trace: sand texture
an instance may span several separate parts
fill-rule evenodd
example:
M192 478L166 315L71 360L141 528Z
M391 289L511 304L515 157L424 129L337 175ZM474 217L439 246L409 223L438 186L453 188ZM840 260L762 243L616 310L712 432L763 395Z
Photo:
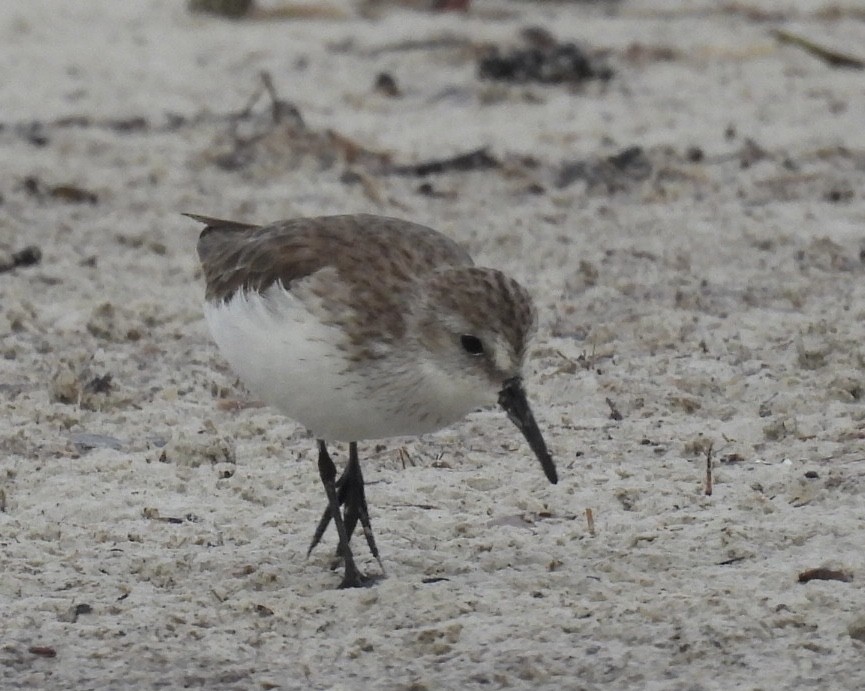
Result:
M865 75L865 14L856 2L473 2L467 11L433 11L434 2L260 2L254 15L237 21L195 12L172 0L3 0L0 17L0 688L5 689L720 689L861 689L865 687ZM562 479L550 486L519 433L499 410L482 411L437 434L361 445L369 504L387 575L368 590L338 591L331 532L309 559L305 552L324 503L311 438L293 422L254 401L219 357L202 319L203 284L195 253L198 227L182 211L257 222L317 214L368 212L401 217L436 227L464 245L480 263L506 270L534 294L541 320L525 381ZM361 539L354 540L361 569L380 573ZM809 50L800 39L849 56L847 61Z

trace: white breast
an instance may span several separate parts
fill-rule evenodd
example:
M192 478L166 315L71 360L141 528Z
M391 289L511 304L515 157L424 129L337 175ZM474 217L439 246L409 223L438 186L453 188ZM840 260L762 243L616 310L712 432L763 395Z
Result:
M348 357L351 345L340 328L324 324L312 314L304 302L279 286L273 286L263 295L256 292L238 293L226 302L206 303L205 316L211 332L222 354L252 393L308 428L319 438L334 441L356 441L430 432L454 422L478 406L490 402L479 396L478 387L469 381L441 381L424 366L422 357L406 357L398 352L393 358L364 366Z

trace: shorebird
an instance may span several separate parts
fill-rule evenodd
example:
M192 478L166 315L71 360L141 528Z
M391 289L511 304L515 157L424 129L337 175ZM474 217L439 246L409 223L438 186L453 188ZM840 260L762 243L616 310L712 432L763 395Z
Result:
M525 354L536 325L535 309L526 289L497 269L476 267L467 252L443 234L412 222L371 215L348 215L293 219L259 226L187 214L204 225L197 247L206 281L205 317L219 350L251 392L309 429L318 441L318 471L328 500L307 554L319 543L331 519L335 525L345 573L340 587L357 587L368 582L356 565L349 541L359 521L372 555L381 563L370 521L357 446L358 441L431 432L458 421L473 410L498 403L524 435L551 483L557 483L557 471L526 397L521 377ZM339 441L349 443L349 461L339 479L325 443Z

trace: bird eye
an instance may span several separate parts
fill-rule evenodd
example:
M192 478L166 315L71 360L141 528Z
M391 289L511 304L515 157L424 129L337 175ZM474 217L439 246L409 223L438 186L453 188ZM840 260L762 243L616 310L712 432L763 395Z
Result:
M466 352L471 355L480 355L484 353L484 348L482 342L478 337L470 335L462 335L460 338L461 345Z

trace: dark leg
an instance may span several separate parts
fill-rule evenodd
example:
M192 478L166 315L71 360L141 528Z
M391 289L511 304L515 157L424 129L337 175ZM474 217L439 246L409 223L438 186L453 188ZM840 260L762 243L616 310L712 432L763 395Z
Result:
M318 440L319 454L318 463L320 476L327 495L329 507L339 538L339 554L344 558L344 577L340 587L342 588L363 586L363 577L356 567L349 544L349 536L341 514L339 501L335 484L336 474L336 469L327 451L323 440Z
M364 482L358 455L356 442L351 442L349 448L349 461L344 474L345 478L340 497L345 506L345 514L344 518L347 532L350 539L359 518L371 554L375 557L382 571L384 570L375 541L370 522L365 494ZM343 488L345 488L345 497L341 497Z
M383 572L384 571L371 527L365 495L364 483L358 455L356 442L351 442L349 448L349 461L342 475L336 483L339 505L345 505L344 523L349 541L359 519L371 553L377 560ZM308 554L317 546L332 518L333 514L329 505L324 512L318 524L309 549ZM342 556L341 545L337 549L337 556Z

